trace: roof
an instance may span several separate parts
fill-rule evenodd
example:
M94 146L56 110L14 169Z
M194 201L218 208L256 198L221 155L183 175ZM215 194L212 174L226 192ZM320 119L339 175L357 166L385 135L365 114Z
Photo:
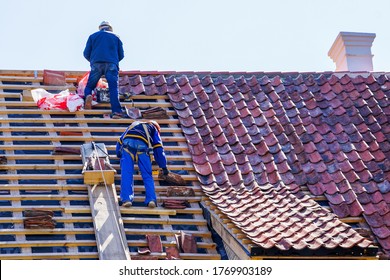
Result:
M272 73L150 72L133 71L121 73L120 91L132 93L132 100L121 100L123 105L130 104L139 108L161 106L169 110L169 119L160 121L171 170L181 173L192 188L206 196L193 198L190 208L177 212L173 219L170 212L160 208L158 214L138 208L121 210L133 257L137 246L145 245L144 232L156 232L164 236L164 247L172 246L172 237L179 228L189 229L200 238L201 251L194 255L185 255L189 259L218 258L210 233L206 227L198 203L220 217L226 227L243 246L250 248L252 256L304 254L360 255L376 253L377 246L387 255L390 250L389 118L390 110L389 101L390 85L387 73ZM75 155L49 154L57 146L78 147L87 141L105 142L110 155L114 154L114 142L130 121L105 119L101 116L110 111L109 104L100 104L97 108L74 113L37 110L34 102L18 101L22 90L41 86L40 72L24 71L16 74L1 70L2 79L0 97L3 151L9 163L1 168L0 180L4 184L0 223L5 241L0 243L6 249L1 252L0 258L95 258L93 232L81 172L81 160ZM22 229L23 211L32 207L54 210L60 227L50 231L36 230L29 232ZM142 202L142 183L136 174L136 200ZM156 184L159 199L165 199L166 185ZM83 73L67 72L67 81L74 80ZM37 247L51 247L56 253L45 254ZM46 86L46 90L60 90L59 86ZM112 156L113 165L119 172L117 160ZM37 175L36 169L44 169L44 175ZM84 234L89 234L87 241L78 238ZM152 229L151 222L161 227Z
M165 75L130 75L121 81L132 94L168 94L184 132L201 186L209 198L252 242L265 249L294 250L329 248L369 247L371 242L341 220L345 218L362 216L375 236L376 241L387 255L390 251L390 144L389 107L390 82L386 73L342 74L329 72L324 74L306 73L294 75L289 74L261 73L246 74L238 73L197 73ZM313 199L321 195L328 207L323 207Z

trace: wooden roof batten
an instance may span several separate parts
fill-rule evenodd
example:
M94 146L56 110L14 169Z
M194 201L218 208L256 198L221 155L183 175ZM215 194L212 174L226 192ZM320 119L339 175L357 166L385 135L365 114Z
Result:
M100 104L92 110L79 111L74 113L59 111L43 111L38 109L35 103L23 96L24 91L37 87L56 92L65 88L74 89L74 83L83 72L66 72L67 86L46 86L42 84L42 71L0 71L0 125L2 129L0 140L4 145L0 150L6 160L6 164L0 164L0 193L3 203L0 207L0 259L129 259L139 257L138 247L147 247L146 234L159 234L164 249L162 253L152 253L148 257L154 259L164 259L168 257L165 248L176 246L175 235L183 231L193 235L197 241L198 253L179 253L182 259L221 259L200 208L201 190L196 178L186 142L167 96L154 96L134 97L134 105L142 109L157 106L167 109L169 118L159 121L162 127L162 135L170 170L181 173L188 187L195 191L196 197L180 198L189 200L190 208L174 210L162 208L161 204L166 197L167 184L160 183L155 175L155 183L159 206L153 210L143 206L144 190L140 174L135 174L135 197L134 206L130 208L119 207L118 200L120 185L120 174L119 161L115 155L115 141L133 120L115 120L103 118L102 115L110 112L109 104ZM55 148L60 147L79 149L81 145L92 141L106 144L112 167L119 172L114 176L114 184L106 186L84 184L82 170L83 165L81 155L56 153ZM31 209L53 211L56 227L52 229L43 228L29 229L24 227L25 212ZM107 245L108 233L115 227L120 228L123 243L118 237L115 248L126 245L120 256L116 254L106 254L102 248ZM80 136L68 136L69 132ZM152 169L157 170L155 164ZM101 232L107 235L102 237Z

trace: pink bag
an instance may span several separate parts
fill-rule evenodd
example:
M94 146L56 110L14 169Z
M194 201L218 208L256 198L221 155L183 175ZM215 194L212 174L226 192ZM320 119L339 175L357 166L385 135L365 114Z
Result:
M78 82L77 93L80 97L84 98L84 91L87 84L90 72L86 72ZM100 88L101 89L106 89L108 88L108 84L101 79L99 79L99 80L94 91L92 92L92 96L94 101L97 101L96 93L96 89Z

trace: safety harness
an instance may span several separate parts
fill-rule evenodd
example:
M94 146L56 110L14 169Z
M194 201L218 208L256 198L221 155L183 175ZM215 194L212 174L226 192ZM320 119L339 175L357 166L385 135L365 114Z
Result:
M151 151L153 149L151 144L151 140L149 132L145 122L136 121L131 124L127 131L129 131L133 128L140 124L142 124L142 126L144 130L147 137L148 145L148 149L146 152L149 154L150 160L152 160L151 157L150 153L147 152ZM123 147L124 150L129 153L135 163L136 162L138 161L138 155L141 154L145 153L145 151L133 150L134 153L130 152L132 151L126 147ZM134 156L135 153L135 158Z

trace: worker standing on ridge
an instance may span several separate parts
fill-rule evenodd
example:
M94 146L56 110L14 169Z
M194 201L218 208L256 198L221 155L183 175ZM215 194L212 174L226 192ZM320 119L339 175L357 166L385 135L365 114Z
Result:
M116 119L125 117L120 104L119 97L118 83L119 79L119 63L124 57L124 53L122 41L120 39L117 35L113 33L113 29L111 25L108 21L103 21L99 26L99 31L90 35L83 53L84 57L90 62L91 69L86 87L84 92L85 98L85 109L92 109L92 92L95 88L100 78L104 75L108 83L111 107L112 112L111 117Z
M150 153L153 149L154 158L159 166L163 170L163 174L167 175L169 171L167 168L167 162L160 135L161 128L157 122L152 120L147 122L142 122L136 121L128 127L118 140L116 144L116 154L119 159L120 157L121 177L121 181L120 198L124 207L131 207L134 199L133 175L134 171L134 165L137 161L145 187L145 204L152 208L156 207L157 203L154 182L152 174L152 164L149 152Z

